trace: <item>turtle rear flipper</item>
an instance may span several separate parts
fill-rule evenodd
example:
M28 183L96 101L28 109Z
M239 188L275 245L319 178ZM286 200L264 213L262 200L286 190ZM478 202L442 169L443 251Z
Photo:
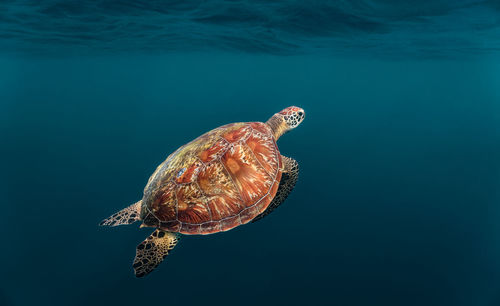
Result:
M100 222L99 226L115 226L122 225L127 224L125 225L131 224L139 220L140 220L140 212L142 201L141 200L124 209L121 210L109 217Z
M142 277L153 271L163 260L175 246L179 240L179 236L178 234L157 229L136 248L136 256L134 260L133 266L136 277Z

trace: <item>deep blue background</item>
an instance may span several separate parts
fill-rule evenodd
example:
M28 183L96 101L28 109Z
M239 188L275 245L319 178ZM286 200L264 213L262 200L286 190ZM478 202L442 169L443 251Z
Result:
M1 193L2 197L0 306L37 305L393 305L500 306L500 55L496 53L498 25L498 4L493 1L437 1L427 4L378 1L348 3L316 1L305 9L301 2L258 2L204 2L203 6L117 3L107 1L96 4L51 1L41 4L6 1L0 14L2 54L0 60ZM303 107L308 115L302 125L279 140L280 151L298 160L302 168L298 185L282 207L262 221L216 235L184 237L169 258L145 279L135 279L131 267L136 245L151 232L136 225L102 229L96 225L104 218L139 199L150 174L176 148L212 128L235 121L263 121L290 104ZM144 27L130 28L137 18L149 22L163 20L159 29ZM276 32L274 38L255 36L257 26L265 26ZM101 40L103 19L114 29ZM261 19L247 17L249 11L263 12ZM153 39L166 30L164 41ZM224 30L236 35L219 37ZM252 43L266 48L252 49ZM233 11L234 4L245 9Z

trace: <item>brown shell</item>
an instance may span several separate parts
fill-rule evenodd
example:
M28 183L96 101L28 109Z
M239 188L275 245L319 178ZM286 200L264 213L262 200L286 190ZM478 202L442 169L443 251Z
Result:
M166 159L154 172L145 188L141 216L145 226L160 227L164 230L186 234L207 234L228 230L248 222L265 210L275 195L281 178L281 157L269 126L262 122L228 124L208 132L180 148Z

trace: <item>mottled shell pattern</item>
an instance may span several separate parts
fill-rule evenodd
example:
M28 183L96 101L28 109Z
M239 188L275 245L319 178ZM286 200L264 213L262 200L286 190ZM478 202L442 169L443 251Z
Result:
M166 159L156 170L150 178L145 188L141 211L144 226L159 227L165 230L185 234L208 234L228 230L250 221L265 210L275 195L281 178L281 157L270 127L260 122L235 123L222 126L206 133L180 148Z

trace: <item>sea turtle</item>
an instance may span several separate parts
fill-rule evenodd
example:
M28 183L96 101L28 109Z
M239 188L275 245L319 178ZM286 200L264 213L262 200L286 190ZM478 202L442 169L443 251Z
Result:
M132 223L139 220L143 222L141 226L157 228L149 237L137 246L133 266L136 277L142 277L154 270L177 244L180 234L193 235L203 235L229 230L242 224L259 220L277 208L286 198L293 188L297 180L299 171L298 164L294 159L280 155L276 142L280 136L299 125L305 117L305 111L299 107L291 106L272 116L266 123L256 122L231 123L212 130L181 147L169 156L156 170L149 179L144 191L142 200L114 214L99 224L103 226L114 226Z

